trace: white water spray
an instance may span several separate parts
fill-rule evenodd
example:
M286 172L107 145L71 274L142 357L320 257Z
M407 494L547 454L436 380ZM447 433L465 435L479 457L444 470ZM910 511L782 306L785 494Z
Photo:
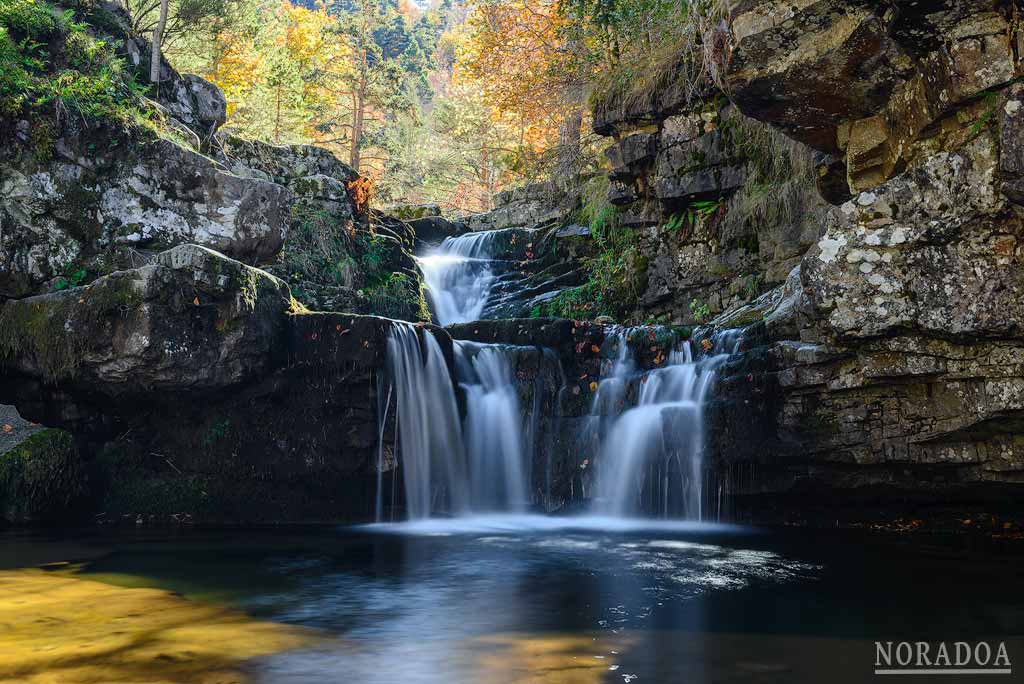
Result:
M451 378L440 346L432 333L423 331L421 336L415 326L395 323L388 340L387 359L397 400L398 438L409 519L427 518L434 510L448 510L455 513L465 511L469 505L458 409Z
M620 339L620 353L610 375L601 381L592 412L604 435L601 448L596 510L603 514L622 517L644 513L701 520L703 510L704 405L717 368L729 357L729 353L715 353L695 359L689 342L670 354L666 367L638 375L624 336ZM624 410L631 383L638 383L636 406ZM735 333L723 336L716 346L732 348L736 341Z

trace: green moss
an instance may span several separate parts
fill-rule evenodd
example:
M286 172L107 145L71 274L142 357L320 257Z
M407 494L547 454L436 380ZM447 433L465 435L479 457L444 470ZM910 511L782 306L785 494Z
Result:
M171 461L126 442L114 442L106 446L98 455L93 464L92 471L98 494L98 507L102 512L116 516L141 514L167 516L182 513L194 514L206 510L210 504L210 481L206 475L179 472Z
M87 123L111 122L134 127L140 117L153 110L141 97L144 87L137 84L110 41L98 36L81 20L89 15L76 8L61 10L52 4L38 0L0 0L0 110L9 115L51 115L61 118L71 114L80 117Z
M44 377L51 381L74 376L85 352L98 339L106 339L101 327L141 303L143 295L134 287L134 282L127 274L121 278L110 277L84 287L44 296L8 301L0 311L0 358L8 359L17 357L23 362L28 361L40 368Z
M87 475L72 436L63 430L46 429L31 436L15 448L0 456L0 511L8 522L48 522L67 518L79 508L88 494Z

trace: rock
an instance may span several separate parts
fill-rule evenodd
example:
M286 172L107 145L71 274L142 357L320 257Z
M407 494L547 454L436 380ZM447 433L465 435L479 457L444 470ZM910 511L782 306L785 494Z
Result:
M432 217L440 217L442 212L438 204L400 204L390 206L385 209L385 213L401 220L410 221Z
M310 145L298 145L282 146L254 140L245 139L229 133L221 133L218 138L222 152L222 162L236 175L261 178L289 187L298 194L309 194L302 192L303 179L310 177L326 177L344 185L358 178L359 174L326 149Z
M265 374L271 368L290 304L288 286L266 273L196 245L181 245L157 256L150 265L105 276L87 286L6 302L0 310L0 358L7 373L14 373L25 386L23 400L34 405L33 391L42 383L65 383L91 392L121 399L186 388L193 391L218 389Z
M455 237L469 231L468 226L462 221L451 221L439 216L427 216L407 221L415 234L416 243L423 245L437 245L449 237Z
M1018 219L1011 215L1001 197L996 172L996 148L990 137L982 136L959 152L941 152L909 172L829 212L825 233L803 263L803 280L815 306L839 337L873 337L910 329L938 337L1017 336L1024 328L1024 310L1020 305L1024 275L1019 262Z
M170 94L162 95L161 102L174 117L196 132L202 141L210 141L216 132L226 121L226 99L218 87L202 78L192 74L187 74L180 78L171 80L168 90Z
M798 140L830 155L844 154L850 187L855 191L868 190L889 178L930 149L924 141L935 136L936 124L967 105L984 92L1007 83L1021 72L1010 43L1012 33L1004 5L996 0L972 3L959 0L941 0L912 7L892 0L875 4L858 0L828 0L794 8L779 0L758 0L736 4L731 10L730 23L735 43L726 76L733 99L746 115L774 124Z
M43 429L40 425L27 421L18 414L15 406L5 405L0 405L0 455L12 449L33 434Z
M1000 169L1002 177L1001 190L1005 196L1018 205L1024 205L1024 84L1016 83L1006 90L999 102L999 109L996 114L999 118L1000 148Z
M284 241L293 193L273 182L230 174L208 158L168 140L136 141L99 153L92 150L97 132L68 124L54 140L54 157L44 164L36 160L27 142L5 147L0 156L0 182L5 200L0 204L0 220L5 228L0 238L0 298L22 296L42 291L54 279L80 270L92 277L144 259L138 250L158 250L185 242L196 242L254 264L274 257Z
M395 321L351 314L294 313L285 284L270 275L195 245L182 245L157 256L153 264L108 275L87 286L5 303L0 311L0 330L11 332L0 340L0 397L31 419L73 431L88 451L95 480L95 506L111 520L129 514L132 520L238 522L363 519L373 510L372 491L378 455L377 376L383 374L387 339ZM437 335L447 359L452 362L451 340L444 331L428 326L417 329ZM388 450L394 450L394 408L385 432Z
M605 154L613 168L610 177L617 181L626 181L634 179L653 160L658 148L657 145L658 139L656 135L649 133L636 133L626 137L610 146L606 149Z

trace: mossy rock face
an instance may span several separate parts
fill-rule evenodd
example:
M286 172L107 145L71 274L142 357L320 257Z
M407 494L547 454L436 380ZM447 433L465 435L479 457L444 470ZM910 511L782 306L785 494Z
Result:
M18 446L0 457L0 514L9 523L51 522L66 520L72 517L88 496L87 474L72 436L67 432L56 429L48 429L31 436Z

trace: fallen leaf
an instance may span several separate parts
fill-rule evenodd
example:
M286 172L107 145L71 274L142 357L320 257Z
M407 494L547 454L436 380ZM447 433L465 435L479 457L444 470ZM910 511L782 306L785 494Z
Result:
M600 352L600 348L595 344L594 343L591 347L592 352L596 354Z
M598 388L598 384L596 381L592 381L589 386L591 392L596 392Z
M9 424L4 424L2 428L5 433L9 433L14 431L15 430L14 426L13 426Z
M193 301L193 304L197 306L201 305L200 304L198 297L199 296L196 296Z

